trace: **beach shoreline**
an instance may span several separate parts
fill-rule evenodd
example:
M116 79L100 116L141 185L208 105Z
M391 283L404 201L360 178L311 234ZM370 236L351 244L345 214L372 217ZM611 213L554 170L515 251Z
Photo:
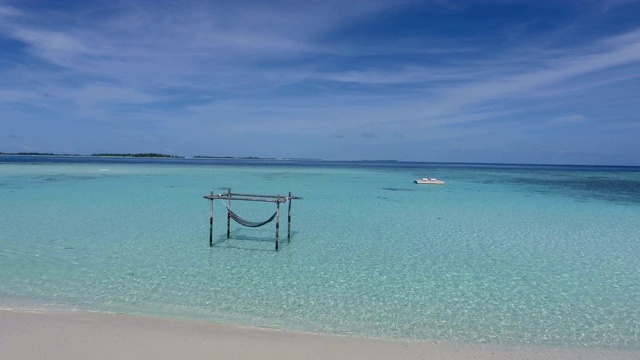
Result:
M252 328L184 320L163 319L131 315L83 312L8 310L0 310L0 359L69 359L80 358L103 359L204 359L427 359L636 359L640 357L640 351L589 349L569 349L468 344L428 341L391 340L351 336L308 333L258 328Z

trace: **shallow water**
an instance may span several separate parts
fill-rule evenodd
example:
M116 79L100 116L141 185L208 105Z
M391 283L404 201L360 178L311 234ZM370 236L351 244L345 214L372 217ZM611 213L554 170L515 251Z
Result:
M369 336L571 347L640 349L640 235L640 168L433 164L385 162L245 161L0 157L0 297L4 306L29 306L78 309L201 319L227 323L335 333L355 333ZM225 192L228 187L237 192L303 196L292 204L292 240L286 242L286 205L282 208L281 251L274 252L275 224L252 230L232 223L231 240L226 238L226 210L220 201L215 204L214 248L208 246L209 207L202 195ZM232 209L242 217L256 221L268 218L276 209L272 203L233 202ZM415 185L412 179L425 176L443 178L445 186Z

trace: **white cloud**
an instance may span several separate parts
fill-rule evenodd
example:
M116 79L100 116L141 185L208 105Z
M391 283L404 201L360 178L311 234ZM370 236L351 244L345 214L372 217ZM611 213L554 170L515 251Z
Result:
M601 41L591 46L587 55L565 55L561 58L545 61L546 69L533 71L523 68L519 74L497 77L476 82L471 79L462 85L452 84L443 85L438 99L429 99L423 103L422 114L426 119L470 110L467 107L479 105L485 102L510 100L529 97L540 97L555 86L560 86L564 81L600 71L604 71L619 66L640 63L640 29L625 34ZM587 84L594 85L588 79Z
M14 7L0 4L0 17L14 17L21 16L23 13L19 10Z

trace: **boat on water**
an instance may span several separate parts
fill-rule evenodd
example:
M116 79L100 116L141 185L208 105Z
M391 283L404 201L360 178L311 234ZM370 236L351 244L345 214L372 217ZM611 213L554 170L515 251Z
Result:
M426 178L417 179L413 181L417 184L429 184L440 185L444 185L445 182L441 180L434 178L424 177Z

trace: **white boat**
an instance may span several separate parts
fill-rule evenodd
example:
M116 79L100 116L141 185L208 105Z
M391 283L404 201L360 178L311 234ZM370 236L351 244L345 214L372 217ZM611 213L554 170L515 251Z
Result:
M426 178L417 179L413 181L417 184L426 184L443 185L444 183L444 181L434 178L424 177Z

